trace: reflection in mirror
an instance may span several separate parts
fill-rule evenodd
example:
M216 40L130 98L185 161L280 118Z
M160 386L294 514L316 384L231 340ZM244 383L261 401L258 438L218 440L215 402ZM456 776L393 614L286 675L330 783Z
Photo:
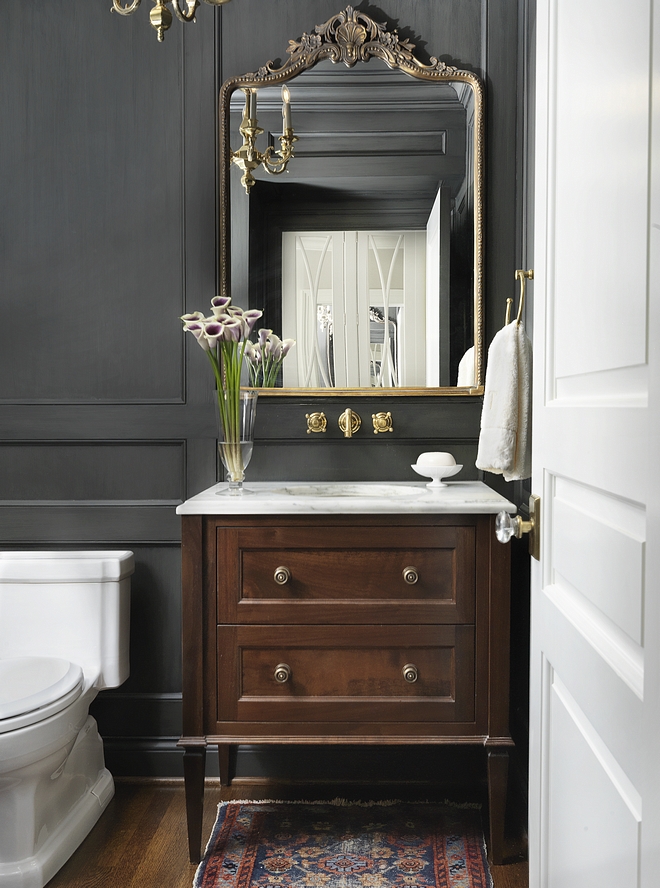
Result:
M296 362L289 361L284 373L284 387L390 387L426 385L425 357L428 351L433 369L437 370L438 340L427 344L425 271L425 231L378 231L283 232L282 325L285 336L296 340Z
M222 284L236 296L248 292L250 306L264 311L264 325L298 342L284 368L283 389L348 389L366 393L440 390L458 386L478 392L481 383L482 323L482 99L480 82L470 73L451 69L434 60L426 67L414 59L406 43L407 65L383 65L383 47L377 40L369 64L348 68L326 62L287 70L304 43L302 39L280 70L269 65L256 74L226 82L221 95L224 152L221 232ZM256 182L246 195L239 168L229 163L229 135L234 139L245 117L245 86L258 86L255 107L263 145L277 145L283 129L281 85L286 79L289 91L289 121L298 137L286 173L271 177L262 165L252 171ZM341 15L367 19L349 8Z

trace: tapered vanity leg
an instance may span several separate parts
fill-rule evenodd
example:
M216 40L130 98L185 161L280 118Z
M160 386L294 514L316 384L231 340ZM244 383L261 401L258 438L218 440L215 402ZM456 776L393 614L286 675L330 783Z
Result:
M229 744L218 744L218 757L220 781L221 786L225 787L229 786L235 774L236 758L237 749L235 745Z
M504 834L508 776L509 754L507 750L501 749L488 750L488 786L489 808L489 828L488 858L492 864L498 865L502 863L504 855Z
M196 746L185 748L183 760L189 855L190 863L198 863L201 858L201 847L204 789L206 746Z

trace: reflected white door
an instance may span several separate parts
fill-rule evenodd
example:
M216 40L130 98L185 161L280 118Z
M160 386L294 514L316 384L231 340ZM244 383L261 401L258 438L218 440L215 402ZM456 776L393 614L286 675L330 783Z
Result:
M652 0L537 0L536 205L534 268L534 341L533 490L542 496L541 561L532 565L531 744L530 781L530 885L535 888L649 888L660 884L660 686L660 611L658 599L658 512L660 504L657 439L650 430L660 411L658 294L659 208L655 168L655 202L649 219L650 136L657 145L659 135L650 129Z
M282 274L283 300L282 338L291 338L297 342L292 354L294 361L286 360L283 365L283 387L340 387L348 385L347 366L343 358L347 350L345 346L346 315L344 277L344 246L342 232L284 232L283 237L283 270Z
M282 236L282 337L296 339L295 360L283 364L283 386L342 387L425 386L426 302L425 233L417 231L315 231L311 232L284 232Z

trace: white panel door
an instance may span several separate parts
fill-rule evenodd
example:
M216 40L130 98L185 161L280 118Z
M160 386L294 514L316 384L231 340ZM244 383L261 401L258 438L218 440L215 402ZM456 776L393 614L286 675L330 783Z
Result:
M660 408L657 309L648 294L658 291L658 199L649 215L649 184L653 176L651 141L658 142L651 117L653 0L537 0L537 51L534 328L533 490L542 496L541 561L532 565L531 740L530 761L530 885L534 888L654 888L659 884L660 733L659 716L660 609L658 603L658 519L659 486L657 438L650 427Z

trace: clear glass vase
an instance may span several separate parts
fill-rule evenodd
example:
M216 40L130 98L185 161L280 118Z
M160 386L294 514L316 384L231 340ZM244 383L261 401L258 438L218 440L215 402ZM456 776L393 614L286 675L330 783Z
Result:
M253 437L258 391L245 389L238 391L223 391L218 393L218 444L219 454L226 471L227 489L221 492L240 496L243 492L243 483L246 469L251 459L253 447Z

